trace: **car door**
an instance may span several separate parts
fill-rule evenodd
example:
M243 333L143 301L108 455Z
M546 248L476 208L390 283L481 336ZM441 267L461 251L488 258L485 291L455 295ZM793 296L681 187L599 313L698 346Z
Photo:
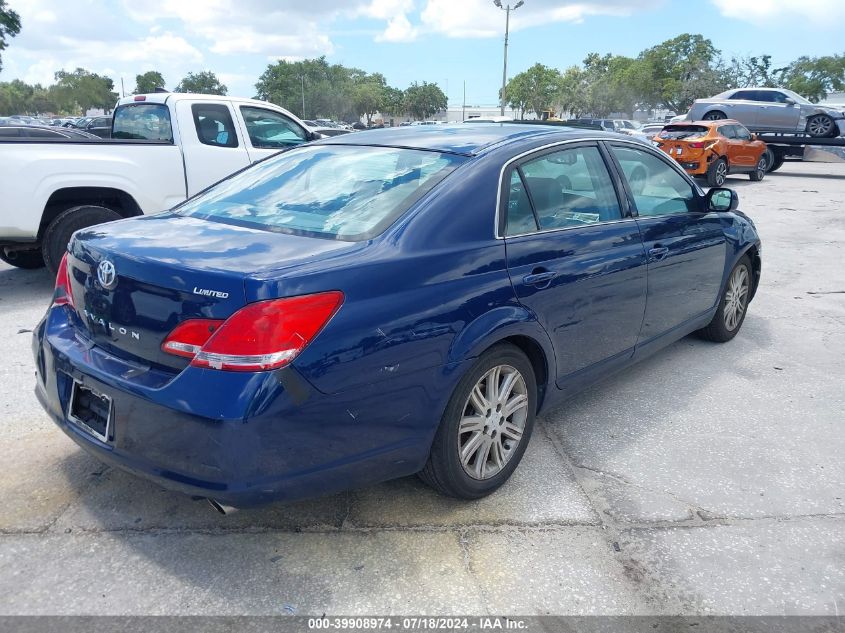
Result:
M178 121L193 123L181 126L181 137L189 196L193 195L229 175L249 165L249 156L239 139L229 104L223 102L193 101L184 100L176 103Z
M250 159L254 163L280 151L309 141L309 135L308 131L292 119L279 112L266 108L250 105L240 105L239 110Z
M731 96L729 100L725 102L726 108L726 115L730 118L734 119L747 126L752 127L757 124L761 104L756 100L757 96L756 91L750 90L739 90Z
M588 367L599 369L626 361L633 353L645 308L646 286L645 254L636 222L621 204L608 165L610 159L596 142L557 147L534 154L510 165L503 174L500 236L504 236L511 280L519 301L533 312L552 340L555 349L558 385L572 384L576 374L589 378Z
M752 134L748 129L741 125L732 125L734 137L731 140L735 164L747 169L755 168L759 159L759 152L752 140Z
M726 148L726 153L729 165L734 171L747 169L755 164L747 149L747 143L740 137L739 128L745 130L744 127L733 124L724 124L717 127L717 131L725 140Z
M624 175L624 184L635 210L648 260L648 293L646 310L638 345L644 345L693 321L711 309L717 302L727 255L727 246L720 217L716 214L707 212L695 186L665 158L647 148L614 142L609 144L617 165ZM639 170L645 171L645 178L640 174L630 177Z
M797 130L800 116L800 106L794 103L791 104L787 103L788 96L782 92L776 91L758 91L766 95L766 103L762 105L761 109L757 122L757 127L778 131L786 131L793 132Z

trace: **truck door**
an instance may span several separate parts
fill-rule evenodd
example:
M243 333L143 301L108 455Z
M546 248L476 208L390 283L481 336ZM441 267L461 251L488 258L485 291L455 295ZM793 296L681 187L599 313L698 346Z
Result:
M251 105L239 105L239 112L241 116L245 139L251 162L256 162L280 151L307 142L310 134L299 123L279 112L263 107Z
M198 101L179 101L176 106L180 127L189 197L231 174L249 165L248 153L239 136L230 107L227 103Z

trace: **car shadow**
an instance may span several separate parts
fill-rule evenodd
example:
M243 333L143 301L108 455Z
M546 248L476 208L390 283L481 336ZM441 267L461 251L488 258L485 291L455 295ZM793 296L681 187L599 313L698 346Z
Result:
M27 270L7 267L0 263L0 311L4 305L8 306L22 302L40 301L46 303L51 296L55 281L54 277L44 268L33 270Z
M155 535L165 533L243 533L246 537L257 532L302 532L343 533L357 502L394 517L412 512L420 525L444 525L444 508L462 512L458 505L482 503L432 500L436 495L413 477L357 491L293 503L281 503L239 511L226 517L217 513L204 501L165 489L115 468L103 466L92 471L86 479L78 479L80 461L89 458L79 449L59 464L69 477L75 472L77 479L69 483L76 491L76 500L55 522L55 530L108 532L125 547L187 584L219 595L220 600L230 597L224 582L208 586L208 579L219 574L220 544L213 539L194 539L191 544L191 565L186 565L183 556L174 556L172 547L156 547ZM628 369L593 386L541 416L525 459L511 481L489 498L491 504L508 499L509 487L520 472L533 470L531 448L543 442L542 435L565 436L564 451L596 442L596 426L612 423L617 416L619 403L612 402L610 396L632 393L644 385L651 385L651 397L659 401L671 401L676 409L686 408L712 386L714 377L701 370L702 359L710 367L771 343L765 320L749 318L739 350L690 337L684 338ZM289 547L291 542L276 536L258 543L249 540L249 548L266 546L268 560L286 555L275 548ZM670 372L691 377L682 392L651 378ZM603 458L613 470L614 460L628 453L630 446L619 441ZM579 419L591 420L590 425L577 424L567 412L577 409ZM664 420L642 419L645 429ZM563 477L572 477L565 460L561 464ZM328 541L319 547L331 548L336 541ZM534 498L529 502L542 505L544 501ZM534 492L536 497L543 497L544 491ZM488 522L483 516L475 522Z

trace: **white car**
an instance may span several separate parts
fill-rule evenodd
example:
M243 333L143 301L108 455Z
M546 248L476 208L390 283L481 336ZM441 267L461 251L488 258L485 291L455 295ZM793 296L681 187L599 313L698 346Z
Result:
M108 221L166 210L240 169L288 147L320 138L292 113L267 102L239 98L181 93L157 93L121 98L113 115L112 139L92 140L9 138L0 141L0 259L20 268L35 268L46 264L54 273L74 230Z

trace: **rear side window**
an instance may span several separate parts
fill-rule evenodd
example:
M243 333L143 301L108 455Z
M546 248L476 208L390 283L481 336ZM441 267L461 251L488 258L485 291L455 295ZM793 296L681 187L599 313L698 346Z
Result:
M307 141L307 133L302 127L283 115L279 113L259 107L241 106L241 111L252 146L258 148L285 148L301 144Z
M707 135L709 128L705 126L685 125L668 125L663 128L660 136L664 139L673 140L690 140L703 137Z
M114 116L112 138L123 139L140 139L173 142L173 135L169 109L165 104L138 103L119 106L115 111Z
M238 141L232 118L228 107L222 104L193 104L191 108L196 132L200 142L207 145L232 148L238 147Z
M510 236L536 232L538 228L534 214L524 183L518 170L514 169L511 175L507 209L505 234Z
M221 182L178 208L180 214L237 225L279 232L350 241L366 240L381 233L417 201L464 161L464 157L427 151L381 147L317 145L292 150L262 162Z
M736 138L735 130L734 126L730 125L723 125L718 128L718 132L723 136L728 139L732 139Z
M521 170L541 231L579 226L621 219L621 212L613 183L603 159L597 147L590 146L563 150L548 154L522 164Z

